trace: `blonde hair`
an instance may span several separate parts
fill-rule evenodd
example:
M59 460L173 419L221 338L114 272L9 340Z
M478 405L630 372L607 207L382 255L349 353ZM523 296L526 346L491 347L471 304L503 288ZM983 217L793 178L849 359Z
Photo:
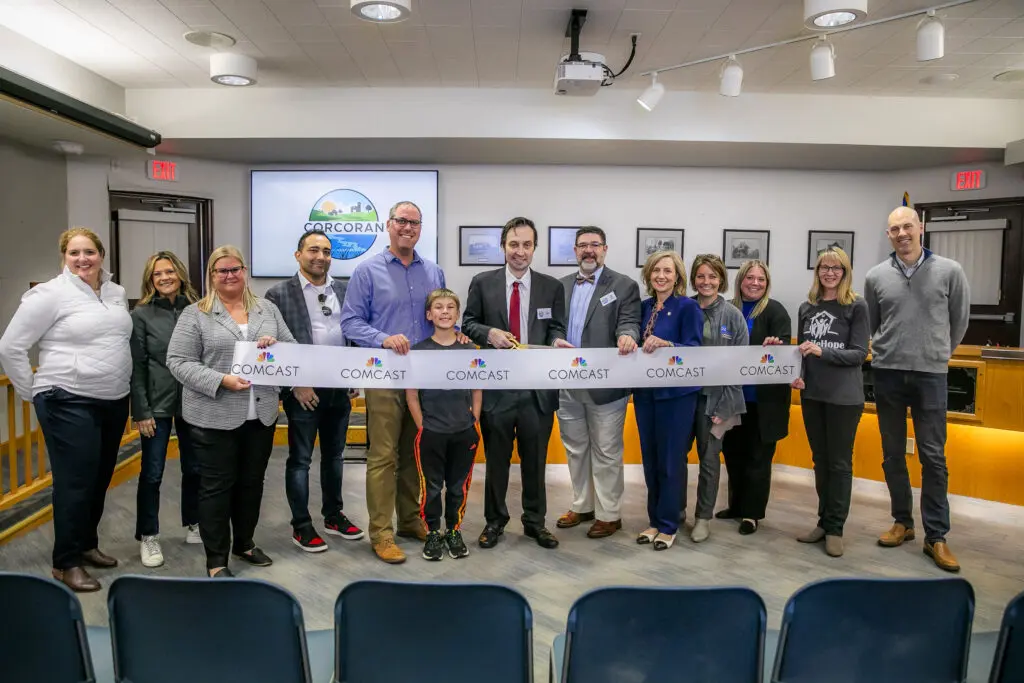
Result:
M695 259L691 267L690 274L690 284L696 290L696 279L697 273L700 267L705 265L712 269L719 278L718 293L724 293L728 291L728 278L726 268L723 261L719 256L712 254L698 254Z
M429 311L431 308L434 302L440 299L449 299L453 300L456 306L457 310L461 310L461 304L458 295L452 290L445 288L439 288L430 292L426 298L425 311Z
M101 259L105 258L105 248L101 240L97 234L88 228L82 227L73 227L62 232L59 238L59 247L62 258L66 256L69 243L74 237L82 236L92 241L100 255ZM62 268L65 263L61 263Z
M765 291L763 295L749 316L749 319L754 319L763 312L769 300L771 285L771 279L770 272L766 263L758 259L754 259L746 261L742 264L736 276L734 297L731 303L741 311L743 305L741 285L742 281L751 270L756 267L761 268L765 275L766 282Z
M179 294L185 296L189 303L195 303L199 297L190 283L186 267L180 259L171 251L159 251L149 257L143 271L141 290L141 296L136 305L144 305L150 303L157 294L156 288L153 283L153 278L156 262L160 260L168 260L172 265L180 281Z
M199 310L205 313L211 313L215 300L218 296L215 287L215 267L217 262L224 258L233 258L239 261L242 267L246 269L246 261L238 248L232 245L224 245L214 249L209 258L206 271L206 283L207 293L199 302L197 306ZM257 304L257 300L250 288L248 278L246 274L242 298L245 311L249 313Z
M824 293L824 287L821 286L819 269L825 259L836 261L843 267L844 271L837 289L837 302L841 305L850 305L856 300L857 296L852 287L852 265L849 257L843 249L836 247L831 247L819 253L815 266L813 283L808 295L808 301L812 304L819 304Z
M686 294L685 266L677 252L670 250L661 250L655 252L648 257L643 267L641 276L647 292L649 296L657 296L651 282L652 272L656 264L661 260L668 257L672 262L676 271L676 280L673 287L673 293L681 296Z

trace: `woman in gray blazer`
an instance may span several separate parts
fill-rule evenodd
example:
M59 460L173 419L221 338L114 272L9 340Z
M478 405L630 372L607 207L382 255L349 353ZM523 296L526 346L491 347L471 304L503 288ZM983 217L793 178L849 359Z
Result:
M187 307L180 315L167 350L167 367L182 386L182 411L185 421L191 425L193 445L200 465L199 504L199 529L206 552L209 577L232 577L228 564L229 553L254 566L269 566L273 561L254 543L253 536L259 517L265 472L271 454L278 411L278 387L253 385L230 372L235 341L255 341L261 349L280 341L295 342L275 304L255 296L249 288L244 257L234 246L221 246L210 255L207 270L207 295L200 301Z

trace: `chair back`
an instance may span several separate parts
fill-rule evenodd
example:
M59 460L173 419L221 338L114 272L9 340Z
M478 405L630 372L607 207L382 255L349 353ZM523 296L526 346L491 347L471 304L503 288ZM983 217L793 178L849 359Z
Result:
M609 587L595 590L581 596L571 608L567 622L566 647L561 675L561 683L620 683L624 682L693 683L709 681L717 683L760 683L762 678L766 612L764 603L758 594L747 588L713 587Z
M532 612L526 598L509 587L487 584L411 583L368 580L355 582L342 589L335 606L335 680L347 683L396 683L400 681L438 680L447 683L529 683L532 679Z
M86 634L86 630L79 600L68 587L51 579L16 573L0 572L0 680L15 682L90 683L96 680Z
M288 591L267 582L243 579L157 578L126 576L115 580L110 587L108 601L115 679L116 683L221 683L225 681L244 681L248 683L310 683L311 679L302 613L299 603Z
M772 678L773 683L819 683L824 680L834 683L932 683L939 681L965 681L967 673L967 655L974 610L974 594L971 585L962 578L945 579L829 579L807 585L792 595L785 608Z
M1024 591L1009 602L1005 611L996 647L990 679L990 683L1010 683L1016 681L1024 681Z

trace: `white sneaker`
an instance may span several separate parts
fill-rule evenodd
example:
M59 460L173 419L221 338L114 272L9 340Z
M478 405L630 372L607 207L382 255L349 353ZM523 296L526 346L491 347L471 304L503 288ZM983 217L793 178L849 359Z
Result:
M185 542L188 544L202 544L202 539L200 533L198 524L187 525L187 530Z
M699 543L707 540L710 534L710 520L702 519L697 519L691 533L692 542Z
M164 557L157 536L143 536L140 545L140 552L142 565L149 568L159 567L164 564Z

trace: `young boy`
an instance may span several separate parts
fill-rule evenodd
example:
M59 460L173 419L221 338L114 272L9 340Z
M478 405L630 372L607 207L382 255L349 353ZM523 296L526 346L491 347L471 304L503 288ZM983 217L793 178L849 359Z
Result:
M423 390L406 389L407 403L418 430L414 452L420 480L421 515L428 527L428 534L422 555L425 560L438 561L442 559L446 546L450 557L457 559L470 554L460 532L479 438L476 426L482 406L482 391L478 389ZM434 334L411 348L420 350L473 349L474 345L457 343L454 327L459 317L460 303L457 295L449 289L436 289L426 299L426 317L434 326ZM447 531L442 537L440 528L442 488L446 488L444 510Z

